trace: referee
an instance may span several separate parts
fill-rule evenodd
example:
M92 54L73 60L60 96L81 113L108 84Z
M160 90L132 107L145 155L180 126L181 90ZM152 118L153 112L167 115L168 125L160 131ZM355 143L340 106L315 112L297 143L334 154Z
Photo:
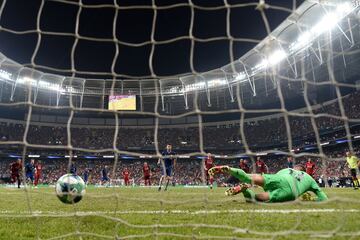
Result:
M355 191L356 190L357 190L359 186L359 182L357 176L357 169L358 167L360 171L360 166L359 168L360 163L358 158L355 155L348 151L347 153L346 151L346 159L348 166L350 169L352 179Z

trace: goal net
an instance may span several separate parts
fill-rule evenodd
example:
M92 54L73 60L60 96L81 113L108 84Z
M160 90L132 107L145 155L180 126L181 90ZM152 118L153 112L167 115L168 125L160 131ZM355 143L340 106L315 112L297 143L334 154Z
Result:
M0 204L0 221L19 238L54 239L136 239L144 238L165 239L245 239L318 237L356 239L360 233L352 223L356 221L359 201L345 188L352 186L351 172L346 163L346 152L356 156L359 149L360 131L359 56L359 1L329 0L288 1L284 3L273 1L224 1L173 0L169 1L69 0L0 0L0 132L1 199L9 199ZM204 161L210 152L215 164L238 167L240 159L246 162L251 172L259 172L259 160L265 163L268 174L296 164L314 166L313 176L320 186L338 190L329 190L329 202L317 204L299 201L278 205L259 204L247 205L241 198L225 198L220 187L236 184L224 175L214 177L217 188L211 191L204 186L210 183ZM24 167L33 159L44 167L40 182L52 187L60 176L73 169L81 176L87 174L88 193L82 201L69 207L59 202L51 189L34 187L27 179L26 168L23 168L21 190L15 189L9 165L19 158ZM157 186L162 170L157 162L168 143L172 145L177 161L170 184L173 188L165 193L145 186ZM146 165L151 169L150 183L143 177ZM16 229L14 223L26 225L29 229ZM103 170L109 171L109 182L104 177ZM14 237L5 229L4 236Z

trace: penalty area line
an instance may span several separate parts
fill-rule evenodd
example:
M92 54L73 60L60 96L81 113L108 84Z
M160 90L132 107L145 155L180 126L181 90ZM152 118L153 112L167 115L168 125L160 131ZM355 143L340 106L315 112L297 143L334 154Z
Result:
M35 211L31 212L27 211L20 211L4 210L0 211L0 217L5 217L11 215L33 215L37 216L46 215L59 215L57 216L66 215L76 215L81 216L94 215L117 214L115 215L140 214L150 215L155 214L184 214L193 215L216 214L235 214L239 213L270 214L278 214L301 213L341 213L359 213L360 209L339 209L330 208L326 209L243 209L221 210L201 210L197 211L181 210L144 210L136 211L138 210L120 211L78 211L74 212L58 211Z

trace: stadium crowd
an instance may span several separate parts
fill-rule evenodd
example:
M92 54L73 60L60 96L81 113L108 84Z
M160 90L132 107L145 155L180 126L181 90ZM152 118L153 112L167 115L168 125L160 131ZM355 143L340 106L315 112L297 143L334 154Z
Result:
M294 148L316 143L310 116L289 116L290 132L286 131L285 117L274 117L256 121L246 121L243 126L247 144L251 146L273 146L280 143L287 145L288 139L290 133L295 146ZM70 137L72 146L76 148L91 149L96 156L96 150L113 148L115 128L73 127L71 129L71 136L67 136L67 128L62 126L42 126L33 124L29 126L25 141L31 144L66 146ZM130 171L130 177L135 184L141 184L143 180L142 173L142 166L145 159L138 160L120 160L113 170L113 159L75 159L76 168L80 176L87 168L90 172L89 182L95 184L99 183L101 176L101 172L105 165L109 167L110 176L114 179L121 179L122 170L126 168ZM347 137L344 128L344 121L331 117L325 114L341 117L341 112L337 101L323 106L313 111L316 125L320 134L321 141L327 141ZM204 149L213 149L218 154L229 146L236 150L231 153L236 152L244 142L240 135L239 124L235 124L222 127L203 127ZM167 143L171 143L178 150L189 148L193 150L199 150L199 129L195 127L182 128L160 128L158 133L159 147L163 148ZM116 140L117 148L121 150L139 150L143 147L154 146L154 129L136 128L124 128L120 127ZM332 148L326 152L328 159L311 158L317 167L316 178L323 176L332 178L345 177L349 175L343 161L333 161L329 158L344 159L344 149L336 150ZM203 182L203 175L201 158L193 159L179 159L175 171L175 183L189 185L199 184ZM67 159L43 159L44 170L43 171L42 182L52 184L63 174L67 172L69 166ZM360 92L355 92L342 99L345 114L350 119L351 131L353 135L360 133L355 120L360 118ZM6 142L11 141L23 141L26 125L3 122L0 125L0 151L7 147ZM263 157L269 171L273 173L287 166L286 156L274 155ZM146 159L149 163L152 171L152 183L155 184L161 172L154 159ZM0 172L3 178L9 174L10 159L0 160ZM238 166L239 159L215 159L216 165L227 164ZM303 164L308 160L305 156L294 160ZM224 183L225 179L220 178L219 182ZM257 171L253 167L251 171Z
M256 121L246 121L243 126L247 144L252 147L259 147L287 143L288 139L288 131L286 131L285 117L275 117ZM71 127L71 143L73 147L88 149L112 149L114 140L115 128L97 128L84 126L84 127ZM237 148L244 143L244 139L241 137L239 124L234 124L221 127L215 126L208 126L203 128L204 148ZM334 116L341 117L338 101L324 106L314 111L317 116L315 120L322 141L327 141L346 136L344 128L344 121L331 117L318 114L329 114ZM182 128L160 128L158 132L158 138L159 146L162 147L171 142L175 148L184 148L199 149L199 131L198 127L187 127ZM30 125L26 138L27 142L31 144L50 145L68 145L68 139L66 127ZM135 129L120 127L116 140L117 147L121 150L143 147L154 147L154 129L137 128ZM312 126L310 117L306 116L289 116L290 129L289 134L290 134L296 148L306 144L316 143L315 138L315 132ZM22 124L15 124L2 122L0 125L0 142L13 141L23 141L25 126ZM351 121L348 123L352 126L359 122L355 120L360 118L360 93L356 92L351 94L343 99L343 104L346 115ZM352 134L360 133L360 129L353 127Z

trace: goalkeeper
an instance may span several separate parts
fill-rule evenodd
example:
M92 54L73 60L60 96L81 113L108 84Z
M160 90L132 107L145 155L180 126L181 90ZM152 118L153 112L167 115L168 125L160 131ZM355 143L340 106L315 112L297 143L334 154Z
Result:
M305 170L301 165L297 165L293 169L289 168L281 170L275 174L246 174L243 170L226 166L217 166L210 169L208 174L213 175L217 173L228 173L240 180L242 184L231 188L226 191L226 195L236 195L242 192L247 201L272 202L281 202L292 201L303 195L309 197L308 191L311 191L315 193L317 197L316 201L322 201L328 199L325 193L320 188L314 179L303 170ZM259 193L254 193L250 188L251 184L262 186L265 192ZM308 198L303 200L309 200Z

